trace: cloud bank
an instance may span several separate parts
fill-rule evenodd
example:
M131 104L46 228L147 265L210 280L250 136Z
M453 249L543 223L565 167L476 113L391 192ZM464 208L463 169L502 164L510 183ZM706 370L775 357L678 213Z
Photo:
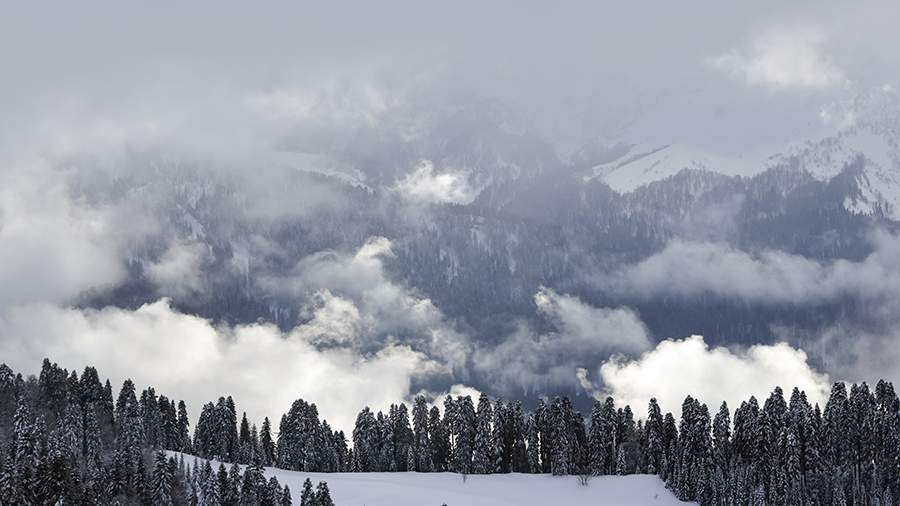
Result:
M354 253L323 251L302 259L296 264L290 276L265 279L264 283L270 291L309 301L302 307L301 316L309 322L303 331L315 343L348 345L358 350L369 352L395 342L402 342L445 361L455 370L463 372L470 347L467 336L456 330L455 326L431 301L414 290L390 279L385 270L384 259L393 255L391 241L383 237L371 237Z
M223 395L232 395L239 409L258 422L265 416L276 421L298 396L316 403L322 416L344 431L351 430L358 410L366 405L383 410L391 403L402 401L410 395L414 381L448 374L446 367L403 345L388 345L374 354L362 355L348 348L317 349L308 338L309 331L303 325L285 334L271 325L261 324L217 327L205 319L176 312L164 299L133 311L114 308L99 310L64 309L48 305L19 306L0 317L0 355L17 371L33 371L45 356L70 369L80 370L87 364L94 365L118 386L126 378L132 378L140 387L154 386L158 392L177 398L184 397L195 418L202 404Z
M114 220L107 209L92 207L71 198L62 173L40 160L29 162L11 162L0 170L0 277L0 309L11 304L43 301L64 303L83 291L96 286L112 285L122 280L125 274L121 244L113 227Z
M745 252L723 243L693 242L674 240L658 253L625 269L622 273L600 282L606 286L613 286L622 291L639 295L664 294L691 296L706 294L743 299L751 302L774 304L788 303L803 304L819 303L849 295L865 301L883 301L887 297L895 297L900 289L900 237L880 232L872 236L874 251L862 261L837 260L822 262L775 250L766 250L756 253Z
M666 340L634 360L612 358L600 365L599 374L604 386L604 394L612 395L618 402L629 405L642 414L651 397L655 397L663 409L677 413L685 396L689 394L715 409L723 401L727 401L732 410L752 395L762 402L776 386L780 386L788 392L795 386L806 392L811 403L827 401L830 384L828 376L818 372L809 364L806 353L783 343L772 345L754 345L743 351L733 351L722 347L710 348L701 336L693 336L680 340Z

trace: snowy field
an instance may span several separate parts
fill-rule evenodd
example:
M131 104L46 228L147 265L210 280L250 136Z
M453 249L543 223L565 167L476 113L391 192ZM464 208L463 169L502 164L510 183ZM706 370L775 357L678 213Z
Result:
M521 506L604 506L687 505L676 499L656 476L646 475L594 477L587 486L581 486L576 476L556 477L545 475L510 474L480 475L469 475L464 482L460 474L448 473L308 473L266 468L266 477L276 476L279 482L290 487L294 504L298 504L303 481L309 476L314 486L321 480L327 481L332 496L337 506L459 506L514 505ZM185 454L185 463L192 466L194 457ZM218 463L213 462L214 468L218 468Z

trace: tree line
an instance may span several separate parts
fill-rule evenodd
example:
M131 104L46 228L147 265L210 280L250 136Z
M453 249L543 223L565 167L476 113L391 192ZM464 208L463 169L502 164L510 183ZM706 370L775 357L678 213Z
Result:
M752 396L732 412L724 402L713 416L707 406L689 395L684 401L678 421L651 399L644 417L636 417L629 406L617 406L613 398L596 400L587 418L565 397L542 400L529 412L520 404L480 395L476 402L469 396L445 397L441 409L421 395L414 399L411 410L403 403L391 405L385 414L365 407L359 412L350 438L320 418L316 405L298 398L281 418L276 432L267 417L258 428L239 413L231 396L203 405L192 436L186 406L146 388L138 397L133 383L126 379L114 402L109 380L101 384L96 370L88 366L80 377L45 360L40 376L25 378L0 365L0 444L0 504L112 504L290 505L290 491L262 475L265 466L308 472L454 472L462 474L537 473L577 476L583 485L596 475L657 474L679 499L714 506L772 506L815 505L884 506L897 504L900 481L900 403L891 383L879 380L873 392L866 383L850 385L835 382L824 408L810 403L803 392L795 388L787 399L778 387L761 403ZM305 484L301 497L302 506L331 505L327 483ZM190 467L158 450L174 450L233 464L213 469L208 460Z
M287 506L293 504L290 487L282 487L275 476L265 480L261 458L249 458L243 469L235 463L228 470L221 462L216 470L208 459L187 466L182 455L177 458L163 450L188 452L209 442L189 435L190 424L185 403L158 395L151 386L138 395L132 380L125 380L114 402L110 381L101 382L96 369L87 366L80 377L45 359L39 376L26 378L0 363L0 504L14 506L47 505L110 505ZM316 488L307 478L300 493L300 506L334 506L327 483L321 481Z

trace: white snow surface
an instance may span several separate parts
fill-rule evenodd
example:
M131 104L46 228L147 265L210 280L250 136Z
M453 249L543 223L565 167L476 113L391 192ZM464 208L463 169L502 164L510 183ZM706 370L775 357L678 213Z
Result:
M685 169L707 170L730 176L739 175L746 176L763 170L760 160L724 157L681 144L655 145L638 144L631 147L625 155L612 162L593 167L593 177L598 177L619 193L627 193L647 184L673 176Z
M859 156L864 157L864 170L860 177L860 194L845 201L845 207L852 212L863 214L871 213L877 204L889 204L891 208L889 217L900 220L900 148L896 135L896 129L881 125L866 124L846 129L838 134L815 142L809 141L791 146L784 153L772 156L768 162L769 167L792 157L796 158L803 168L811 172L814 177L821 180L827 180L839 173L843 167Z
M787 164L793 159L816 179L827 181L860 156L864 157L864 166L859 178L859 194L848 196L844 206L853 213L871 214L878 205L889 204L888 217L900 220L900 142L896 136L900 127L895 123L882 124L864 123L821 138L790 143L774 154L762 156L767 150L763 149L738 156L722 156L680 144L658 145L637 144L618 160L595 166L587 179L600 178L619 193L629 193L642 186L670 177L685 169L705 170L725 175L750 177L780 164Z
M460 474L451 473L310 473L272 468L265 468L266 479L276 475L280 485L289 485L294 504L299 504L299 497L304 479L309 478L315 486L320 481L326 481L336 506L471 506L503 505L528 506L623 506L627 505L640 506L691 505L677 500L658 477L651 475L607 476L591 478L587 486L580 485L578 477L520 474L468 475L465 482ZM185 465L192 467L195 456L184 454ZM212 461L214 469L218 469L218 462ZM179 452L167 452L178 456Z

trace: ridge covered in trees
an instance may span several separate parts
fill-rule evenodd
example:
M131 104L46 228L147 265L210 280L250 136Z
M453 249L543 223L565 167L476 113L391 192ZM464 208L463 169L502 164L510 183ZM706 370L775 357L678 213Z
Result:
M191 437L186 405L146 389L138 397L133 382L126 380L114 402L110 382L101 383L96 370L88 366L80 377L45 360L39 378L25 378L0 365L0 504L126 504L291 505L291 491L263 475L263 466L310 472L456 472L464 475L518 472L576 476L585 485L593 475L657 474L679 499L706 506L817 505L884 506L897 504L900 478L900 403L891 383L879 381L873 392L865 383L849 386L836 382L823 409L810 403L803 392L795 388L788 397L777 387L762 404L752 396L732 412L724 402L713 416L707 406L690 396L683 401L679 420L651 400L644 418L638 420L629 406L618 407L612 398L597 400L586 418L564 396L540 401L533 411L526 411L521 403L466 396L445 397L442 410L422 396L415 397L411 411L403 402L377 414L367 407L360 411L350 438L320 419L316 406L299 398L281 418L276 431L267 417L258 428L239 413L231 396L204 405ZM307 481L300 495L302 506L333 505L325 482L315 488ZM232 464L214 469L207 460L191 467L161 450L179 451Z

